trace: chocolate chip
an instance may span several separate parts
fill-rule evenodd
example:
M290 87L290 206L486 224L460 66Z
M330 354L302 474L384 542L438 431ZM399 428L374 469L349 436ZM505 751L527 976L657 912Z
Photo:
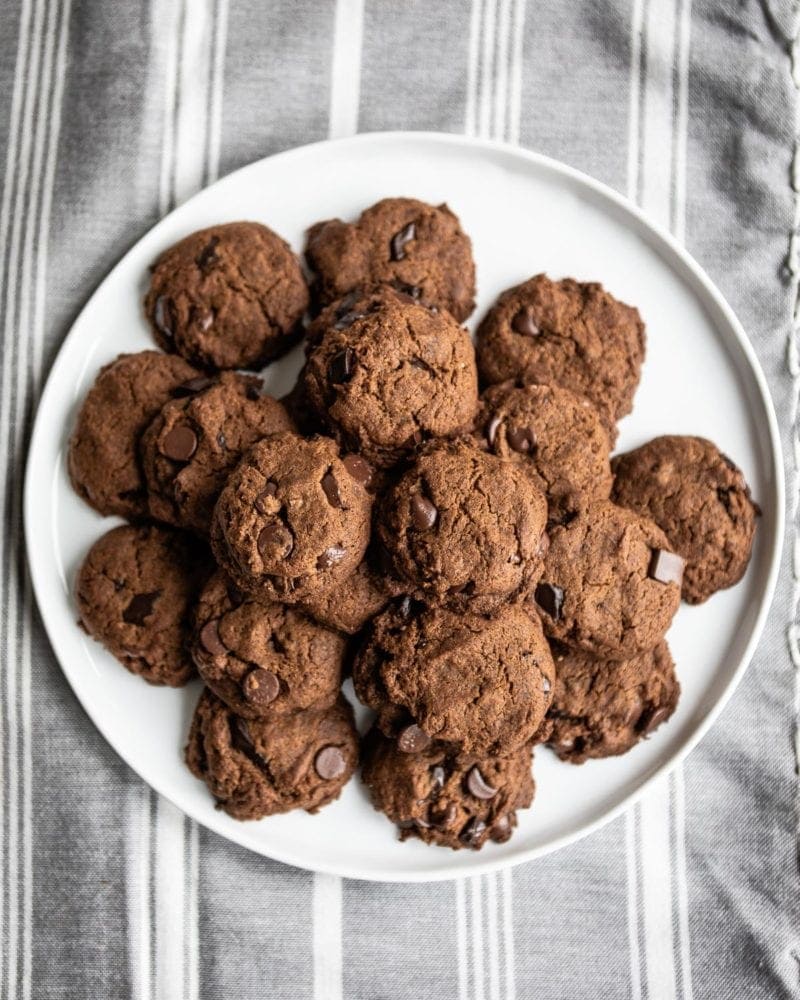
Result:
M213 309L202 313L194 313L192 318L200 328L201 332L206 332L210 329L214 322L216 315Z
M415 229L415 223L412 221L392 237L390 243L390 259L393 261L400 261L406 258L405 247L407 243L415 239L416 234Z
M422 290L421 286L410 285L395 278L392 282L392 286L403 298L416 302L421 298Z
M667 550L653 548L647 575L652 579L664 584L674 583L681 587L686 560L680 556Z
M275 674L262 668L254 668L245 675L241 685L245 699L251 704L257 706L263 706L273 702L280 692L280 684Z
M197 434L187 425L175 425L164 437L160 443L160 452L172 460L180 462L187 462L195 452L198 444Z
M208 621L202 628L199 636L201 644L206 651L214 656L222 656L228 653L227 648L221 640L219 632L219 618Z
M466 782L468 790L473 796L481 800L489 800L497 793L497 789L488 784L477 766L473 766L467 774Z
M359 299L360 295L357 289L348 293L341 299L339 301L335 310L335 316L339 319L349 312Z
M639 729L645 734L650 734L663 722L671 715L671 709L667 706L661 706L651 711L643 717L639 724Z
M201 270L206 271L219 262L219 258L216 252L216 248L220 241L218 236L213 236L200 252L194 261Z
M227 449L227 441L225 436L223 432L219 432L217 436L217 443L221 449Z
M493 416L486 427L486 437L489 445L494 446L498 429L502 422L501 418L497 416Z
M542 681L542 690L544 695L548 695L551 690L551 684L550 680L547 676L543 676Z
M320 750L315 757L314 766L317 773L322 780L331 780L339 777L346 771L346 760L340 748L333 746L327 746Z
M266 560L277 558L287 558L291 553L294 547L294 542L290 531L285 525L273 522L265 526L259 533L257 545L262 558Z
M333 327L334 330L340 331L348 328L359 319L364 318L367 314L364 312L356 310L351 310L344 313L338 318Z
M251 401L256 401L261 398L261 391L263 387L263 381L260 379L254 379L248 381L245 391L246 398Z
M431 777L435 790L441 789L444 785L446 780L446 773L444 767L437 765L430 769Z
M369 486L373 477L373 468L362 458L356 454L346 454L342 460L343 464L348 472L355 481L365 488Z
M396 611L404 620L411 620L413 609L413 602L411 597L406 595L401 600Z
M136 594L131 600L123 612L122 616L125 623L140 626L144 624L145 620L152 614L154 602L160 595L160 590L155 592Z
M321 481L321 487L330 505L335 508L341 509L343 506L338 484L331 470L329 470L323 477Z
M474 816L465 826L462 830L459 836L459 840L468 847L475 847L479 845L486 830L486 826L485 822Z
M174 325L174 316L173 314L174 306L171 299L166 296L159 296L156 300L154 309L153 320L158 332L162 334L165 338L172 339L174 335L173 329Z
M529 308L524 308L517 312L513 319L511 324L514 331L526 336L535 336L539 335L541 331L535 321Z
M438 516L438 511L434 504L421 494L415 494L410 501L412 525L419 531L427 530L433 527L437 520Z
M564 597L564 590L556 585L548 583L541 583L536 586L534 597L537 604L552 618L556 621L560 620Z
M445 804L437 804L431 807L428 814L431 825L443 829L451 825L457 817L457 808L454 802L449 802Z
M416 724L411 724L402 729L399 733L397 739L397 745L399 750L404 753L417 753L426 749L431 744L431 739L429 735Z
M316 563L317 569L324 570L329 568L343 559L346 554L346 549L338 545L334 545L327 548L318 558Z
M409 362L411 366L427 373L430 377L435 378L436 374L435 370L423 359L415 355Z
M504 814L496 819L489 832L489 835L493 842L500 843L506 842L510 838L512 831L512 824L508 815Z
M267 499L276 497L277 491L277 485L273 480L268 480L265 486L255 498L254 505L258 512L265 515L269 513L269 507L266 503Z
M510 448L514 451L520 453L530 453L535 449L536 443L535 436L531 428L514 428L508 430L506 438Z
M328 371L328 378L331 383L338 384L346 383L352 376L355 363L355 353L352 348L348 347L334 355L329 364Z
M214 384L214 380L206 376L197 376L177 387L172 391L172 395L176 397L188 396L206 390Z

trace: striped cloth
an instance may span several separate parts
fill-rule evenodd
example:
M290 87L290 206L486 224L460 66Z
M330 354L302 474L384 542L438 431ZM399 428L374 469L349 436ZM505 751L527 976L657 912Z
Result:
M788 0L202 0L3 0L0 39L0 248L1 387L0 692L0 995L4 998L313 998L507 1000L767 998L798 996L800 969L796 767L800 664L800 557L785 569L761 648L729 708L688 762L629 813L579 844L510 872L430 886L387 886L320 877L264 860L207 833L148 790L107 747L73 698L45 640L26 579L20 519L20 490L26 442L42 379L78 309L116 259L165 212L222 173L284 148L358 130L435 129L505 139L565 160L628 194L684 241L721 287L748 329L769 379L784 437L794 527L800 458L795 422L800 382L800 342L795 311L800 273L800 161L795 162L800 66L791 75L799 13Z

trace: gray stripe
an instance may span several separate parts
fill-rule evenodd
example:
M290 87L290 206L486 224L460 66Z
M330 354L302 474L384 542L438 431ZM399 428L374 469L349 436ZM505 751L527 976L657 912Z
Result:
M636 876L635 895L637 922L637 933L639 957L640 989L640 994L643 1000L647 1000L649 994L647 972L647 947L645 921L644 877L642 855L642 828L641 805L637 803L633 809L635 870Z

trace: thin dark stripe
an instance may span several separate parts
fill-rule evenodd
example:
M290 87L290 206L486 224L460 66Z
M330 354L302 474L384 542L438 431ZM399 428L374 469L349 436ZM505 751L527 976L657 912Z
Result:
M670 811L669 838L671 873L670 884L672 908L673 948L673 961L676 979L676 996L685 998L685 989L681 957L681 946L682 942L678 885L678 833L676 820L676 803L678 792L674 771L669 777L669 801Z
M637 920L637 934L639 946L639 955L640 993L643 999L646 1000L648 995L647 982L647 961L646 946L644 888L644 877L642 857L642 839L641 820L642 804L638 802L634 808L634 845L636 866L636 898Z
M678 167L678 147L680 120L680 92L681 38L681 22L686 0L677 0L675 30L673 45L672 100L672 140L670 182L671 186L670 197L670 229L674 234L678 227L677 185Z
M152 789L148 787L149 837L148 851L149 861L148 895L149 937L148 943L149 949L150 996L153 996L156 979L156 889L157 833L157 793Z
M219 15L219 0L213 0L210 28L209 63L209 82L207 92L205 123L205 161L203 173L203 187L208 186L214 178L211 177L211 157L214 93L217 82L217 35Z
M186 0L181 0L177 27L175 84L172 114L172 161L170 173L171 177L171 189L168 196L167 211L174 209L178 202L177 181L177 167L178 159L177 152L179 124L179 112L182 94L181 77L184 54L183 49L183 39L185 27L186 11Z
M189 945L190 897L191 875L191 843L192 821L188 816L183 816L183 825L184 867L183 889L184 893L183 906L183 924L184 930L183 953L183 983L184 999L189 1000L189 970L190 964Z
M644 0L642 10L642 19L640 31L639 95L638 120L637 183L637 189L635 193L637 204L641 205L643 199L644 153L644 140L646 113L645 103L648 54L647 45L647 22L650 0Z

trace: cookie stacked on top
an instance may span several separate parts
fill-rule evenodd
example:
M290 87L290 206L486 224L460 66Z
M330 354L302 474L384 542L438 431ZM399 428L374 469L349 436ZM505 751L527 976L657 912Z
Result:
M640 314L596 285L538 276L501 294L478 328L477 351L462 324L474 308L475 279L470 240L449 208L398 197L377 203L352 224L333 219L310 228L305 256L314 277L309 291L301 264L280 237L255 222L221 225L190 235L156 261L144 309L162 350L122 356L101 371L82 405L70 443L69 472L76 491L98 511L128 519L94 544L78 574L76 592L82 625L129 669L151 683L179 686L198 674L205 685L193 719L185 759L229 815L248 820L297 808L315 811L337 797L359 762L373 802L408 836L455 848L507 840L534 794L532 749L546 743L566 762L623 753L670 717L680 688L664 636L682 598L695 603L738 581L748 564L757 511L741 472L707 440L671 435L610 461L618 420L630 411L646 351ZM264 394L255 371L306 335L306 357L298 383L283 403ZM362 740L340 686L346 673L375 718Z

